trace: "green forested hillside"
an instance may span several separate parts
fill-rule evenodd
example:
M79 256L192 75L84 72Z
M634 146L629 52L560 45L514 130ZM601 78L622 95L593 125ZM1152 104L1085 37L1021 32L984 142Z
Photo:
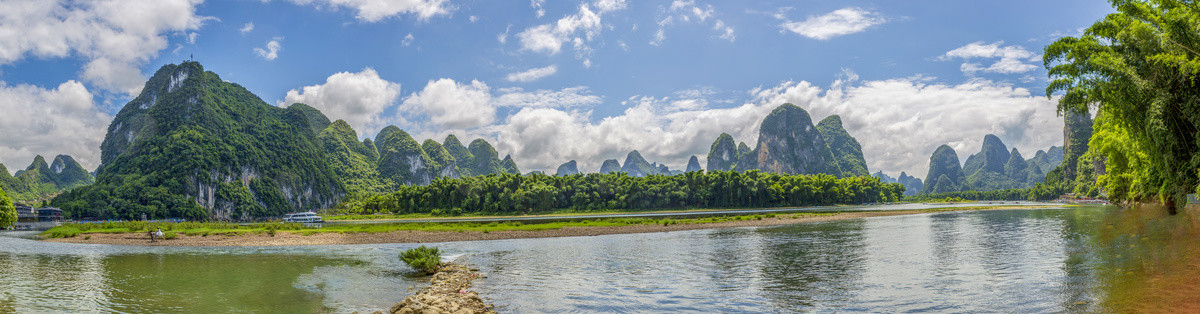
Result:
M97 172L96 184L75 189L55 198L53 204L62 208L72 217L136 219L145 214L150 218L181 217L192 219L233 219L277 215L290 211L324 208L336 203L344 192L344 188L324 158L309 111L301 108L284 109L269 105L239 85L224 81L195 62L161 67L145 85L141 94L122 109L112 122L101 148L102 163Z
M34 203L49 199L63 191L80 186L88 185L94 183L94 177L70 156L62 155L56 156L52 164L48 165L41 155L35 157L32 163L23 170L18 170L15 176L10 174L5 166L0 163L0 187L7 191L12 200L22 203Z
M862 176L867 176L868 174L866 163L860 143L843 128L841 118L837 115L832 115L819 122L816 126L822 137L830 148L835 162L838 166L840 170L839 177Z

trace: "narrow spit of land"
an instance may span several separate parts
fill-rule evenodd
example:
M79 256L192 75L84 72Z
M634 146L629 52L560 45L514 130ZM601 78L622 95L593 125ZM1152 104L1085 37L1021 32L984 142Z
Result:
M171 246L267 246L401 243L427 243L530 238L561 237L661 232L702 229L783 225L849 219L956 211L1047 208L1060 206L1045 205L1035 206L1004 205L994 206L939 208L912 210L865 211L821 213L769 214L679 219L609 219L533 224L436 223L347 226L294 230L233 232L196 234L190 235L183 233L171 239L151 243L145 233L107 231L91 233L86 232L68 237L45 239L54 242L130 245Z
M399 314L428 313L495 313L493 305L485 303L476 292L468 290L472 287L472 281L480 277L476 269L466 265L454 263L445 263L431 278L429 286L406 298L389 309L388 313Z

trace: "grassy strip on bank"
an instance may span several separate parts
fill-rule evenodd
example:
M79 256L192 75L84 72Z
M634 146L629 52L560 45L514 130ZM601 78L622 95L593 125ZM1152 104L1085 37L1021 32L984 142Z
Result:
M136 234L145 233L160 227L163 231L190 236L234 236L246 234L264 234L274 236L276 232L286 232L308 235L323 233L383 233L397 231L436 232L480 232L484 233L500 231L533 231L559 229L571 227L603 227L643 225L705 224L735 221L773 219L790 219L808 217L837 215L842 212L826 212L820 213L763 214L718 216L695 218L603 218L527 224L518 221L500 222L426 222L326 225L322 227L312 227L294 223L268 223L240 224L217 222L188 222L178 223L156 222L119 222L76 224L64 224L41 233L42 238L61 238L96 233ZM935 208L918 210L924 212L936 212L978 210L1011 207L1013 205L995 205L990 206L956 207Z

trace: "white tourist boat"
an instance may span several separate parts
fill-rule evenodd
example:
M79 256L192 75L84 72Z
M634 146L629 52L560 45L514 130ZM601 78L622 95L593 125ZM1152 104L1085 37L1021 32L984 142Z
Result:
M296 223L324 223L323 219L315 213L310 211L311 212L306 212L286 214L283 218L283 222Z

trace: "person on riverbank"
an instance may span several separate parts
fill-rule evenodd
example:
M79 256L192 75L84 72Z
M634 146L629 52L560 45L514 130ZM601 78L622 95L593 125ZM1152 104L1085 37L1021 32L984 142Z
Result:
M161 227L159 227L155 231L151 233L151 242L155 242L159 239L163 239L164 235L165 234L161 231Z

